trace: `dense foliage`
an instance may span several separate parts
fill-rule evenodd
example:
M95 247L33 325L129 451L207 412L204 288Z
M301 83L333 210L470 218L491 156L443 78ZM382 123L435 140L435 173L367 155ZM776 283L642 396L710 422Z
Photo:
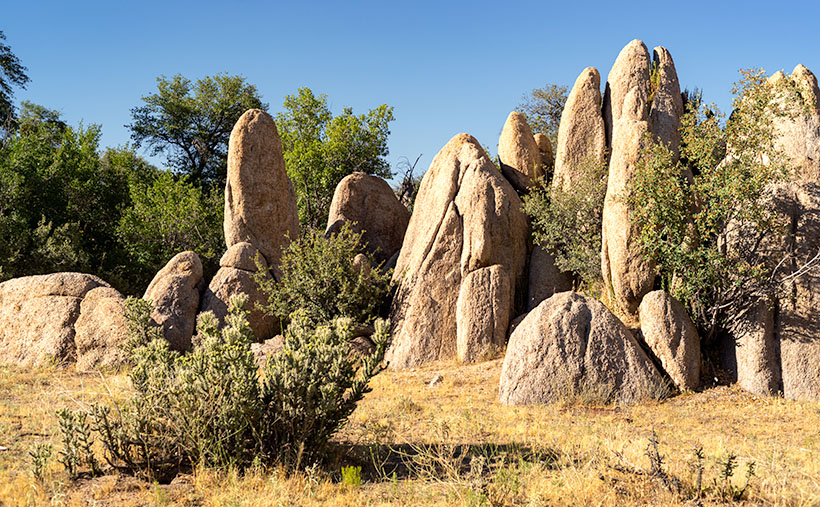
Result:
M603 207L607 184L607 169L605 164L594 160L584 160L573 172L578 175L573 181L572 188L566 189L543 182L524 197L524 209L531 219L535 242L553 255L558 270L574 275L576 288L595 295L601 279L601 230Z
M131 109L133 122L127 126L131 131L136 147L146 144L154 155L162 154L166 156L168 167L180 174L188 174L192 183L198 184L215 182L220 186L224 185L227 171L227 145L232 128L241 115L248 109L255 108L267 109L254 85L246 83L245 77L220 74L199 79L195 82L178 74L170 78L163 76L157 77L157 92L142 98L144 105Z
M2 139L13 130L15 118L15 110L12 100L14 86L24 88L29 80L26 69L21 63L18 57L12 53L11 48L5 43L6 37L3 31L0 29L0 130L3 134Z
M381 105L365 114L355 115L351 108L344 108L341 114L334 117L329 108L326 95L316 95L308 88L300 88L295 95L288 95L284 102L284 112L277 114L275 119L281 139L287 171L296 192L300 222L305 229L324 229L335 187L347 175L359 171L385 178L391 177L390 167L385 158L388 154L387 139L390 133L389 122L393 121L393 107Z
M340 231L327 237L316 231L309 231L300 239L291 243L283 254L280 268L282 273L280 280L276 282L259 274L255 279L268 298L267 312L284 319L298 311L302 318L315 324L325 324L337 317L347 317L358 323L370 323L377 315L389 291L390 273L382 273L371 255L363 254L365 266L354 262L362 247L362 233L355 233L346 223Z
M692 316L707 337L713 336L723 319L739 317L756 301L773 296L779 281L772 278L762 239L781 232L781 219L766 195L772 184L782 180L788 171L787 159L775 146L775 119L800 114L799 95L789 78L776 85L767 84L763 71L742 71L743 78L735 86L734 112L725 124L715 106L707 107L696 102L690 103L682 122L682 143L679 162L666 147L654 143L644 150L636 174L633 191L628 197L645 254L656 260L663 287L687 305ZM745 232L742 242L733 240L742 226Z

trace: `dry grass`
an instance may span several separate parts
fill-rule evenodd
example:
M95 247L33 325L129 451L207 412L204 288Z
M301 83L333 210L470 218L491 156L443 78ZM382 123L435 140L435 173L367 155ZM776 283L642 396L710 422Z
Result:
M383 373L338 438L339 457L324 471L317 469L287 477L281 470L256 470L243 474L202 470L176 478L171 485L157 485L116 474L70 483L59 465L53 462L42 482L33 479L26 454L34 443L50 442L59 447L54 410L63 406L76 407L106 396L121 396L127 386L127 377L83 374L48 369L25 372L12 367L0 367L0 445L8 449L0 452L0 505L18 505L46 503L116 505L196 504L205 505L405 505L684 504L695 482L693 450L701 446L705 457L704 486L711 486L720 463L730 451L738 455L739 466L733 484L742 486L746 462L756 462L756 473L745 496L745 502L792 505L820 505L820 404L753 397L736 388L721 387L657 402L626 406L566 402L534 407L505 407L495 402L501 360L470 366L439 364L410 371ZM655 478L622 470L651 468L645 450L653 431L657 434L666 472L690 490L675 494ZM357 487L339 483L339 467L348 464L362 466L363 485ZM721 498L706 490L704 503L718 503ZM445 381L434 389L427 384L439 373Z

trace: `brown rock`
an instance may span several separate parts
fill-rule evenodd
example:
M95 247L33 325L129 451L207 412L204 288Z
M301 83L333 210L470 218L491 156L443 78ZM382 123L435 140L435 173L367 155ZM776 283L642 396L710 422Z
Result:
M553 185L568 190L572 188L573 175L576 168L587 162L605 162L607 143L606 131L602 114L602 99L600 91L600 75L594 67L588 67L581 72L570 93L562 113L557 142Z
M144 294L143 299L152 301L155 308L152 318L157 325L164 327L164 335L171 348L179 351L188 350L191 346L191 339L195 326L196 316L200 301L200 294L204 285L202 265L196 253L192 251L187 251L176 255L157 273Z
M502 131L498 146L498 155L502 173L516 190L524 192L537 179L543 176L543 170L541 166L541 155L531 130L526 121L526 116L522 113L514 111L509 114Z
M661 363L663 368L681 391L694 391L699 386L701 358L700 349L700 338L694 325L682 304L664 291L659 290L648 293L643 299L639 308L641 327L644 340Z
M75 324L75 339L77 360L76 367L81 370L87 370L120 366L126 359L125 352L123 348L128 338L129 324L125 316L125 297L116 290L109 287L98 287L89 291L82 300L80 307L80 314Z
M543 300L547 299L556 293L568 291L572 289L572 280L568 275L562 272L556 267L554 259L552 255L541 247L536 245L532 250L530 257L529 268L528 296L527 297L527 310L530 311L539 305Z
M76 358L75 331L74 325L79 317L82 298L91 290L98 287L111 287L107 283L95 276L81 273L56 273L45 275L28 276L9 280L0 284L0 361L24 366L45 365L55 363L73 362Z
M661 46L654 48L654 63L658 73L658 87L651 102L650 117L650 130L659 141L670 149L677 158L680 146L680 121L684 111L679 82L673 59L667 49Z
M499 264L478 269L467 274L461 285L457 303L456 323L457 327L457 358L463 363L471 363L490 358L502 350L506 341L512 303L509 278L505 268Z
M554 155L552 145L549 138L544 133L537 133L533 135L540 154L541 165L544 175L552 174L554 166Z
M633 120L648 121L650 85L650 59L647 47L642 41L635 39L625 46L618 56L608 76L603 102L603 114L606 130L607 146L613 146L613 132L619 120L623 118Z
M509 405L547 403L575 395L593 396L603 402L614 399L625 403L658 396L663 392L664 380L632 335L614 315L600 302L572 292L553 295L528 314L511 335L503 365L499 387L499 402Z
M248 242L257 247L271 266L279 266L281 253L288 242L287 237L297 238L299 230L298 215L294 191L286 172L280 139L273 118L261 109L250 109L241 116L231 132L228 151L228 166L225 198L224 234L228 249L239 242Z
M734 354L734 366L738 385L745 390L757 395L775 395L782 391L782 379L780 362L779 347L775 335L774 310L769 303L764 301L757 304L744 318L736 320L732 326L732 333L736 338L732 347Z
M220 267L241 269L246 271L257 272L255 260L256 256L261 254L258 249L251 244L246 242L240 242L230 247L223 255L220 260ZM260 259L264 265L268 265L266 260L263 255Z
M268 359L280 351L284 346L285 340L282 335L277 335L272 338L267 340L262 343L255 343L251 344L251 350L254 355L254 359L259 367L264 367L267 363Z
M793 168L791 180L801 182L820 182L820 94L816 77L805 66L797 65L790 76L807 106L807 110L800 110L795 118L777 118L774 123L776 136L775 146L785 154ZM769 78L769 84L774 83L786 78L781 71Z
M248 322L257 341L262 341L280 332L278 320L268 315L258 308L257 304L268 304L267 298L264 293L260 290L253 277L256 272L228 267L223 267L218 270L202 297L200 312L212 311L219 322L220 327L225 325L225 318L228 314L228 308L231 296L242 294L246 294L248 298L245 309L249 311Z
M377 177L358 172L346 176L336 187L330 209L326 234L338 233L344 223L349 222L356 233L364 231L362 237L367 246L365 250L373 255L379 263L386 261L396 253L401 246L410 217L410 213L398 199L388 183Z
M471 135L458 134L436 156L421 183L415 206L393 276L397 289L391 314L392 342L387 356L392 368L405 368L436 360L455 357L457 352L457 328L456 307L462 281L470 272L496 264L504 266L510 276L511 295L518 296L525 283L528 225L518 196L506 179L501 176L480 145Z

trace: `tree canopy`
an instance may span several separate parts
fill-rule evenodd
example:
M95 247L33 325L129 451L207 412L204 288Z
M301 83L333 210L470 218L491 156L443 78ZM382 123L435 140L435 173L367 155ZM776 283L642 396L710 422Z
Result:
M13 96L13 86L24 88L29 81L29 77L26 73L27 68L23 66L17 56L13 54L9 45L5 44L6 37L3 31L0 29L0 128L8 134L14 119L14 106L11 101Z
M515 108L527 116L528 123L534 133L542 133L548 136L553 145L557 142L557 135L564 106L568 97L568 87L548 83L543 87L534 89L522 96L522 102Z
M386 158L388 151L389 122L393 121L393 108L384 104L359 115L354 114L352 108L344 108L341 114L334 117L329 109L326 95L316 95L308 88L300 88L295 95L288 95L284 102L284 112L276 114L276 121L282 143L287 171L296 191L301 225L314 229L324 228L335 187L346 175L359 171L389 179L392 174Z
M178 74L170 78L163 76L157 77L157 92L141 98L144 104L131 110L133 122L127 126L132 132L131 136L137 148L145 144L153 155L162 154L166 156L168 167L178 173L189 175L191 183L199 184L215 182L221 185L225 182L227 167L227 145L232 128L241 115L249 108L268 109L254 85L247 83L244 77L219 74L202 78L194 82Z

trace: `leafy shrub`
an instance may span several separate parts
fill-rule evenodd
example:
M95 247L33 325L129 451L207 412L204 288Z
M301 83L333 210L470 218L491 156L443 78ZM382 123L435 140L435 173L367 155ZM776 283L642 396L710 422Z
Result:
M574 274L576 285L588 291L594 291L601 277L601 266L600 253L603 204L607 185L607 171L605 165L594 160L584 160L575 170L577 177L573 182L572 188L568 190L550 185L543 184L524 197L524 210L532 220L535 241L546 250L553 254L558 270Z
M388 339L386 322L377 320L373 337L376 348L371 355L359 359L352 354L348 342L352 337L351 320L338 318L331 326L309 327L304 320L296 319L286 333L284 349L271 358L260 374L249 346L253 339L244 308L247 297L232 297L225 328L219 330L216 318L210 313L201 315L197 328L201 344L186 356L170 350L168 344L150 326L150 305L127 303L132 326L129 342L132 366L130 377L134 393L113 411L108 406L94 405L90 412L90 428L100 439L108 462L113 466L139 472L159 480L166 480L182 466L197 464L214 467L236 466L242 468L261 462L278 462L294 467L306 466L322 459L329 439L345 423L368 388L369 380L384 368L382 361ZM80 463L91 463L89 430L84 427L85 415L70 414L71 424L62 424L67 455L75 456L65 465L75 477Z
M347 223L339 232L328 237L314 231L309 232L302 238L291 243L283 254L280 267L282 275L278 282L264 276L260 268L254 279L268 298L268 304L263 308L270 314L285 319L298 309L303 318L314 324L325 324L337 317L348 317L357 323L370 323L375 318L388 293L390 273L381 273L374 258L369 254L365 254L368 264L375 269L362 269L353 264L362 247L362 233L355 233Z

